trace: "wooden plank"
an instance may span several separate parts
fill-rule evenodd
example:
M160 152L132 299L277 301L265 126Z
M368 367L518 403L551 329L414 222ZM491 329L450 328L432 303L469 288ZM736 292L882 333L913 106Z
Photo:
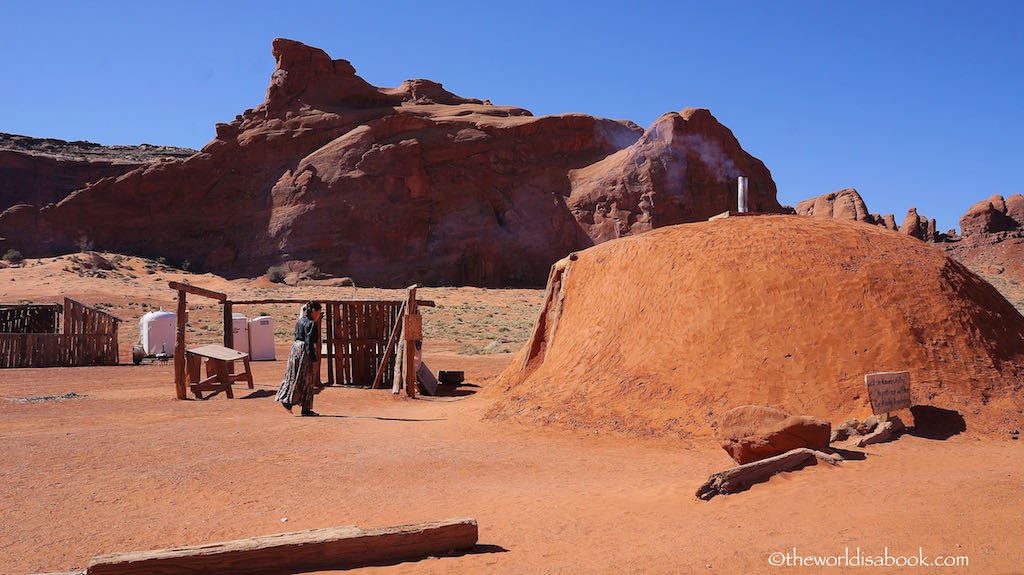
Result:
M378 385L381 381L384 372L389 362L388 360L397 340L399 334L399 330L396 325L392 330L386 347L373 382L371 385L371 389L377 389ZM399 309L404 310L405 304ZM399 313L401 316L401 311Z
M397 563L456 550L466 550L475 546L478 540L478 525L474 518L453 519L374 529L363 529L353 526L306 530L225 542L160 550L103 555L93 558L87 569L87 575L164 575L188 573L217 573L221 575L238 575L258 573L289 573Z
M186 292L182 290L178 292L176 339L174 354L175 393L177 398L181 400L186 399L185 371L185 337L187 306L186 303Z
M192 294L210 298L223 302L228 300L226 294L202 288L186 283L172 281L168 284L171 289L181 292L193 293Z
M415 398L417 393L416 374L417 369L415 356L416 352L415 341L405 334L405 376L404 380L407 394L410 398ZM415 294L418 286L414 284L408 288L408 303L406 311L406 318L413 316L418 315L417 304ZM403 331L409 327L409 322L406 321Z
M334 306L328 304L324 304L325 316L326 316L325 329L327 376L327 385L331 386L335 385L334 372L333 352L335 347L333 339L333 316Z
M254 305L277 304L301 304L308 303L309 299L281 299L276 298L272 299L234 300L231 300L234 305ZM380 303L399 303L403 300L373 299L375 300L317 300L324 304L362 304L366 305ZM425 307L436 307L435 300L417 300L417 305Z
M224 361L234 361L241 360L248 356L247 353L238 351L230 348L214 344L210 344L188 349L188 352L208 358Z

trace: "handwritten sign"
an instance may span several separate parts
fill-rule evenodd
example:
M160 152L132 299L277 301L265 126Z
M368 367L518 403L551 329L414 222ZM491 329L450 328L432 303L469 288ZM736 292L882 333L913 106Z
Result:
M900 372L883 372L866 374L865 379L870 403L874 414L882 414L911 406L910 391L910 375L908 371Z

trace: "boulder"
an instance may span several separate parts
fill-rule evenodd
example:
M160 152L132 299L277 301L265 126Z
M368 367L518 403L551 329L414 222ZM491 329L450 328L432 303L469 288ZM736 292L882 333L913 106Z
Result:
M738 464L743 464L781 454L791 450L803 447L819 450L827 448L830 440L831 426L829 422L808 416L794 416L770 407L751 405L745 405L729 410L720 418L717 433L718 438L722 446Z
M961 232L964 237L1019 230L1024 228L1024 196L1016 194L1005 199L1000 195L992 195L987 199L973 205L960 219Z

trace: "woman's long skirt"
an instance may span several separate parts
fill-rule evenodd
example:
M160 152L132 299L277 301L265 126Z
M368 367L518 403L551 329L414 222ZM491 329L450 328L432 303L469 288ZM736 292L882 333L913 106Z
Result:
M318 376L315 372L315 364L306 348L306 344L302 341L294 341L288 360L285 375L275 398L279 402L302 406L306 410L311 410Z

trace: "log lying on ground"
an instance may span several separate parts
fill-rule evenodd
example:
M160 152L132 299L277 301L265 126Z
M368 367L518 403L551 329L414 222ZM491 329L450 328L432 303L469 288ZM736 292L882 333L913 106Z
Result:
M835 466L842 460L841 456L828 454L808 448L797 448L782 454L742 465L713 474L696 492L697 497L704 500L709 500L717 495L735 493L747 490L754 484L766 481L772 476L781 472L799 469L805 466L815 464L818 459Z
M256 537L242 540L153 551L124 553L98 556L91 561L86 573L90 575L161 575L207 573L242 575L273 573L289 573L321 569L331 569L394 563L473 547L478 541L478 527L475 518L462 518L393 527L365 530L354 526L320 529Z

